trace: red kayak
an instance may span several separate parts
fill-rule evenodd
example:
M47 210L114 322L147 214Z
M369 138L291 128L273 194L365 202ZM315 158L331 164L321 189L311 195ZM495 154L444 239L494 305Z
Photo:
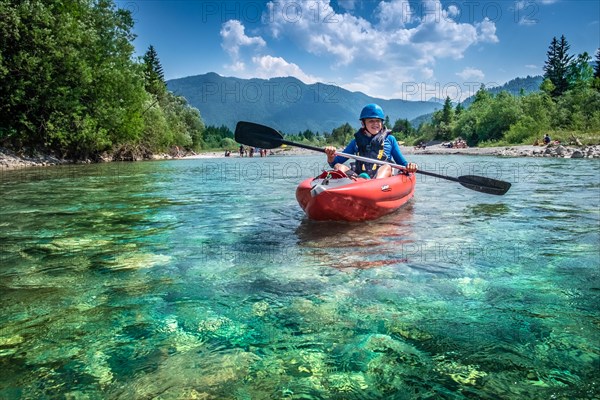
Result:
M300 183L296 190L296 198L302 208L310 219L317 220L360 221L373 220L395 211L407 202L413 197L416 182L414 174L399 174L388 178L374 179L351 178L339 171L325 171L315 178L309 178Z

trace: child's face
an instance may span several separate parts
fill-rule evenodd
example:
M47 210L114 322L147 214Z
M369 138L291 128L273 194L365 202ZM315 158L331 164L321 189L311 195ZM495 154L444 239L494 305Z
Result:
M371 118L373 119L365 119L363 123L364 123L365 128L370 134L374 135L378 133L382 128L382 120L375 118Z

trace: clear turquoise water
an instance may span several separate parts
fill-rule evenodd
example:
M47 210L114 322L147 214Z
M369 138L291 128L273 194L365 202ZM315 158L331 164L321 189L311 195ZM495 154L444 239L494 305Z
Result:
M470 191L455 183L419 175L415 199L407 207L379 221L357 224L308 222L295 201L294 190L300 179L317 174L323 165L322 156L239 159L191 160L58 167L1 172L0 179L0 399L600 399L600 270L600 165L597 160L513 159L478 157L412 157L425 170L452 175L477 174L510 181L514 187L502 198Z

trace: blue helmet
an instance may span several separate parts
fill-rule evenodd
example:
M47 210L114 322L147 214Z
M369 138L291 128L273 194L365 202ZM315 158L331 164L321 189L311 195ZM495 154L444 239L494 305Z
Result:
M360 119L361 120L369 118L377 118L383 120L385 119L385 116L383 110L379 105L372 103L365 106L364 106L361 112L359 120Z

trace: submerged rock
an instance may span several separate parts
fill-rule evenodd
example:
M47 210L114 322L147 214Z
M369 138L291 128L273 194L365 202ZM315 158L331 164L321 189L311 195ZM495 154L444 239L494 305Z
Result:
M437 358L438 362L434 370L448 376L457 383L468 385L476 385L478 379L488 376L486 372L478 370L476 365L464 365L452 360L448 360L441 356Z
M416 341L426 341L432 339L432 335L425 331L411 324L399 321L395 321L388 324L388 331L392 334L396 334L401 336L406 339Z
M0 346L11 346L19 344L23 342L24 338L20 335L17 334L9 337L0 337Z

